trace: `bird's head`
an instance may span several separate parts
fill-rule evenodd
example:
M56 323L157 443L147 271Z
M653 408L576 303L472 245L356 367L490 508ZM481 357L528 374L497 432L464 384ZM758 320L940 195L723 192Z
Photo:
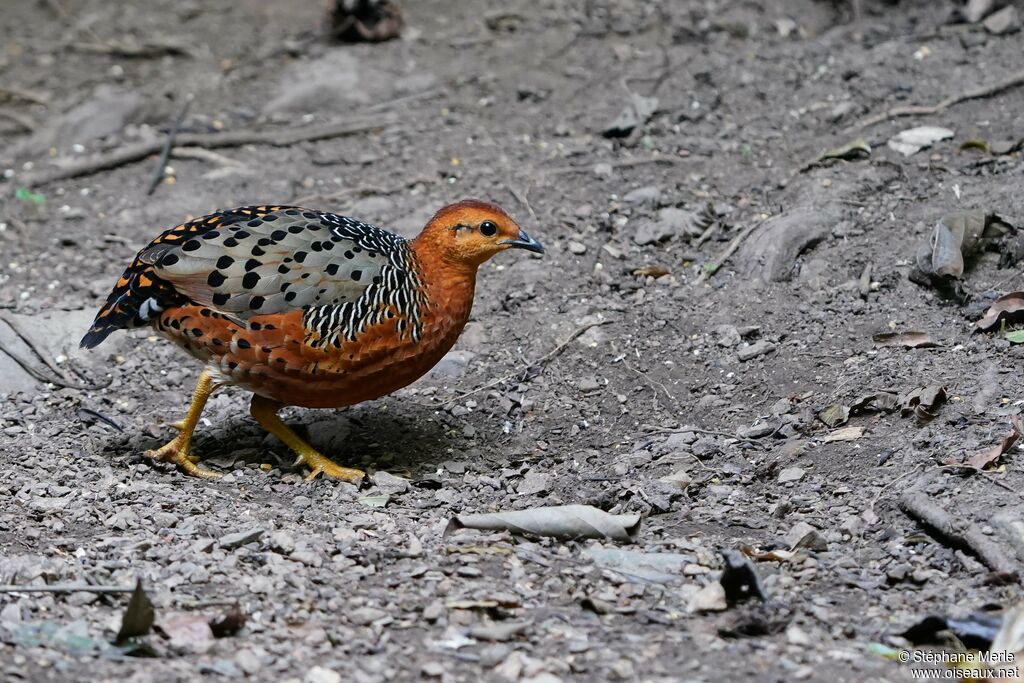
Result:
M428 250L452 266L473 271L480 265L499 252L514 248L540 253L544 252L543 246L524 231L519 226L504 210L493 204L473 199L468 199L446 206L439 210L427 224L416 240L417 246Z

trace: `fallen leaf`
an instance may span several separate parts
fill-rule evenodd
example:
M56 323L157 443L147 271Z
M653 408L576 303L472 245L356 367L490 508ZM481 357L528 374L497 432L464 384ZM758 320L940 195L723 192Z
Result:
M1002 319L1011 320L1020 316L1015 314L1024 314L1024 292L1010 292L996 299L988 309L982 318L976 322L976 329L983 331L992 330Z
M621 542L633 542L640 526L640 514L613 515L591 506L583 505L565 505L483 514L460 515L452 518L445 532L449 533L453 529L466 528L486 530L506 530L514 533L556 537L564 539L585 538L607 538Z
M911 280L921 285L934 287L965 303L967 295L960 280L964 274L966 258L981 250L996 245L1001 253L1001 263L1005 260L1009 262L1019 258L1018 250L1022 247L1009 237L1017 234L1016 228L998 216L981 211L961 211L945 215L937 223L930 234L927 242L919 244L915 257L915 267L910 276Z
M968 467L980 470L997 462L1001 456L1010 451L1024 432L1024 425L1019 414L1010 416L1011 430L999 444L978 452L966 460L963 464Z
M828 427L833 428L846 423L849 418L851 410L850 407L839 404L833 404L821 410L817 415L818 419L822 421Z
M955 135L954 130L933 126L921 126L902 131L891 138L887 143L888 147L906 156L910 156L921 150L929 147L939 141L951 138Z
M1014 330L1016 331L1007 332L1004 337L1013 344L1024 344L1024 330Z
M947 400L945 388L938 385L931 385L915 389L900 397L901 416L906 417L913 414L919 422L926 422L936 417L939 409Z
M836 430L826 435L823 440L826 443L831 442L855 440L861 438L864 433L864 427L855 426Z
M854 160L866 158L871 155L872 150L868 142L862 137L860 137L826 151L816 158L804 164L799 170L803 172L810 169L824 161L832 159L850 160Z
M907 348L928 348L940 346L938 342L934 341L928 333L920 331L908 331L904 332L896 332L880 333L872 335L872 339L876 347L899 346Z
M873 394L869 394L859 397L852 402L850 408L852 414L859 414L870 410L874 410L886 412L894 410L899 405L898 396L894 393L882 391Z
M141 636L148 634L154 623L155 615L155 608L143 589L142 579L138 579L122 618L122 623L115 640L116 643L120 643L129 638Z
M386 506L390 500L390 495L374 495L372 496L366 496L356 499L359 503L369 507L377 507L382 508Z
M989 152L989 146L986 141L979 139L970 139L965 141L959 146L958 151L979 151L985 153Z

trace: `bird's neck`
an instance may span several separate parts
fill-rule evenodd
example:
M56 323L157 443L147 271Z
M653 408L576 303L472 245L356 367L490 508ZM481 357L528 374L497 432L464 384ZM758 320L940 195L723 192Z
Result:
M423 284L430 311L428 315L457 336L469 318L474 297L477 270L477 266L453 262L446 259L435 249L432 243L418 239L413 241L412 247L420 269L420 279Z

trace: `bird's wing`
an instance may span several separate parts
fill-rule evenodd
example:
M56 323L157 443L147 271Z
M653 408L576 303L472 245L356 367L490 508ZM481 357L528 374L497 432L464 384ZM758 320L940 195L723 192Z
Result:
M223 212L202 218L203 230L185 230L178 239L167 239L170 230L141 252L138 259L151 265L156 277L171 284L176 291L195 302L242 319L254 316L316 307L341 306L358 302L369 290L408 269L408 244L403 238L380 228L338 215L292 207L250 207Z

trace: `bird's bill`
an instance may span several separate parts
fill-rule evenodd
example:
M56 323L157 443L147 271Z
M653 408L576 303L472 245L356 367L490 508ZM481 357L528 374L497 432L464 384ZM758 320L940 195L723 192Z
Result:
M542 244L530 236L520 228L516 239L503 241L502 243L512 248L518 248L540 254L544 254L544 248Z

